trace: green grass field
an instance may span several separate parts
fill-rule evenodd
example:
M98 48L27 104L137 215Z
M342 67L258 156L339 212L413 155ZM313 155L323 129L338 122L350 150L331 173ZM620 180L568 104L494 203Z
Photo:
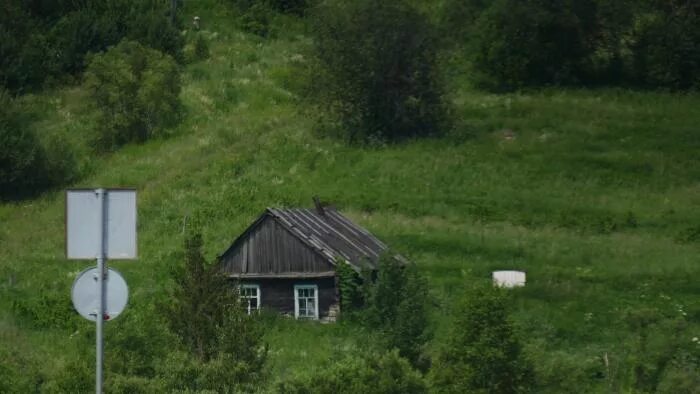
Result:
M33 113L41 136L67 135L87 176L73 186L137 187L139 194L139 260L110 263L126 277L131 292L128 308L120 320L107 324L106 347L109 358L110 338L130 329L129 323L157 314L154 301L166 299L171 267L182 262L183 223L196 219L202 227L208 259L222 252L267 206L310 206L313 194L331 203L416 263L430 281L436 335L431 349L437 349L451 318L445 312L469 285L489 281L491 270L514 269L527 271L528 285L513 292L514 316L530 353L538 357L537 370L556 392L576 385L586 391L625 391L630 379L628 360L638 334L624 319L630 310L651 309L665 321L684 321L681 342L700 335L700 95L614 90L548 90L497 95L471 90L457 71L448 79L456 126L442 137L387 146L357 147L317 136L294 94L296 64L302 62L309 40L292 18L277 21L277 38L261 39L236 30L233 13L217 3L187 2L186 18L199 14L212 56L184 68L182 97L186 110L185 120L166 138L129 146L107 156L96 156L88 146L95 120L80 86L24 97L21 103ZM49 377L77 354L89 361L92 327L71 310L70 289L76 274L93 263L64 260L64 193L56 190L33 200L0 204L0 349L10 367L28 365ZM272 321L268 337L272 381L308 368L320 368L324 361L363 344L363 336L348 326ZM674 337L660 325L653 335ZM594 372L607 368L604 378Z

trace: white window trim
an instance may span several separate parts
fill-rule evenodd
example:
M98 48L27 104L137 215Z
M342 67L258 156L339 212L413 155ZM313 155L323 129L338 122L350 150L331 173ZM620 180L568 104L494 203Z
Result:
M260 285L256 284L241 284L239 289L256 289L256 297L245 297L241 296L240 298L243 299L252 298L256 298L257 303L256 301L257 306L256 310L259 310L261 307L261 292ZM249 305L246 311L249 315L252 311Z
M319 296L318 291L318 285L294 285L294 296L295 318L298 319L299 317L299 300L298 291L302 289L314 289L314 296L315 316L313 320L319 320L319 304L318 300Z

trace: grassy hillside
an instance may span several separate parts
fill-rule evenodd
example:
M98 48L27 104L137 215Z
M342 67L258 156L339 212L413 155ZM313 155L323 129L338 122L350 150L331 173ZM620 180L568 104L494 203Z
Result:
M294 67L303 61L308 39L293 19L277 20L278 38L263 39L237 31L232 12L222 5L187 2L186 16L200 15L212 57L184 68L182 98L186 108L185 121L166 138L126 147L111 155L96 156L87 145L95 123L84 92L79 86L22 98L26 109L34 113L41 136L68 135L88 176L74 186L137 187L139 194L139 260L110 263L126 277L131 292L128 308L121 319L107 324L107 358L115 337L124 338L132 323L157 315L155 300L165 300L171 267L180 263L184 222L196 220L202 227L208 258L215 258L266 206L309 206L313 195L330 202L416 263L429 279L434 301L435 349L450 318L443 313L469 284L488 281L493 269L519 269L528 272L527 287L514 291L515 317L524 334L528 350L540 360L536 368L555 390L578 380L580 386L603 390L629 386L629 357L640 332L627 320L628 311L651 310L660 321L684 322L683 334L700 336L700 178L700 96L606 90L555 90L497 95L470 90L456 71L449 84L456 125L444 137L386 146L354 147L313 134L313 123L298 105L292 88L298 82ZM63 193L59 191L35 199L0 205L0 350L13 366L27 365L50 379L78 354L89 363L92 327L70 309L70 288L76 274L93 263L64 260ZM331 356L361 345L362 336L348 327L290 322L271 323L269 337L273 380L320 364Z

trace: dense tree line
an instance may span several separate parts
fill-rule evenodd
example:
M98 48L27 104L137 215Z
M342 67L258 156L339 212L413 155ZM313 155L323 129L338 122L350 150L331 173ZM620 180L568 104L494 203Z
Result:
M86 68L85 87L92 97L93 109L97 112L98 124L90 142L98 151L113 150L126 143L143 141L162 134L164 129L175 125L180 117L178 61L182 61L184 40L170 0L135 1L131 0L77 1L9 0L0 7L0 139L0 199L14 199L34 195L44 190L71 182L81 175L70 146L59 137L39 138L29 117L15 98L20 94L39 89L47 85L81 79ZM204 56L206 49L200 42L196 56Z
M457 46L471 65L471 78L481 86L498 90L557 84L587 86L603 85L677 89L696 89L700 87L700 9L700 3L693 0L567 0L561 1L539 0L500 0L492 1L470 0L446 1L443 12L443 34Z
M178 19L172 14L171 2L166 0L132 1L128 0L84 1L59 0L55 1L32 0L7 0L0 8L0 84L11 91L22 92L38 88L47 82L64 80L69 76L75 76L86 68L85 56L89 53L101 52L126 38L169 54L176 59L182 59L183 38L180 34Z
M313 44L306 74L308 82L302 94L318 119L318 128L325 135L335 135L351 142L381 142L436 135L450 128L449 109L441 80L440 51L451 48L464 65L460 70L478 87L499 91L555 85L568 86L619 86L684 90L700 88L700 4L691 0L646 0L642 1L578 0L553 1L549 0L445 0L437 23L409 1L378 2L361 0L350 2L327 0L312 8L309 21Z

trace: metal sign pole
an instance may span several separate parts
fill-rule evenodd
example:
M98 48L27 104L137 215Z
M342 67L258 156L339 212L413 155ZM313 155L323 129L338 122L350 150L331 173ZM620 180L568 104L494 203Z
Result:
M80 315L96 323L96 369L95 389L97 394L101 394L103 390L104 344L103 328L105 321L117 316L123 311L128 299L128 289L122 277L113 270L114 275L110 277L108 266L108 259L135 259L137 255L136 228L136 191L132 189L114 189L93 188L66 190L66 257L70 259L96 259L96 267L83 272L75 281L71 293L73 304Z
M99 202L99 215L100 235L98 238L98 248L97 265L99 297L98 309L96 319L96 394L102 394L103 374L103 328L105 305L105 288L104 283L106 271L105 268L105 224L106 193L105 189L99 188L96 192Z

